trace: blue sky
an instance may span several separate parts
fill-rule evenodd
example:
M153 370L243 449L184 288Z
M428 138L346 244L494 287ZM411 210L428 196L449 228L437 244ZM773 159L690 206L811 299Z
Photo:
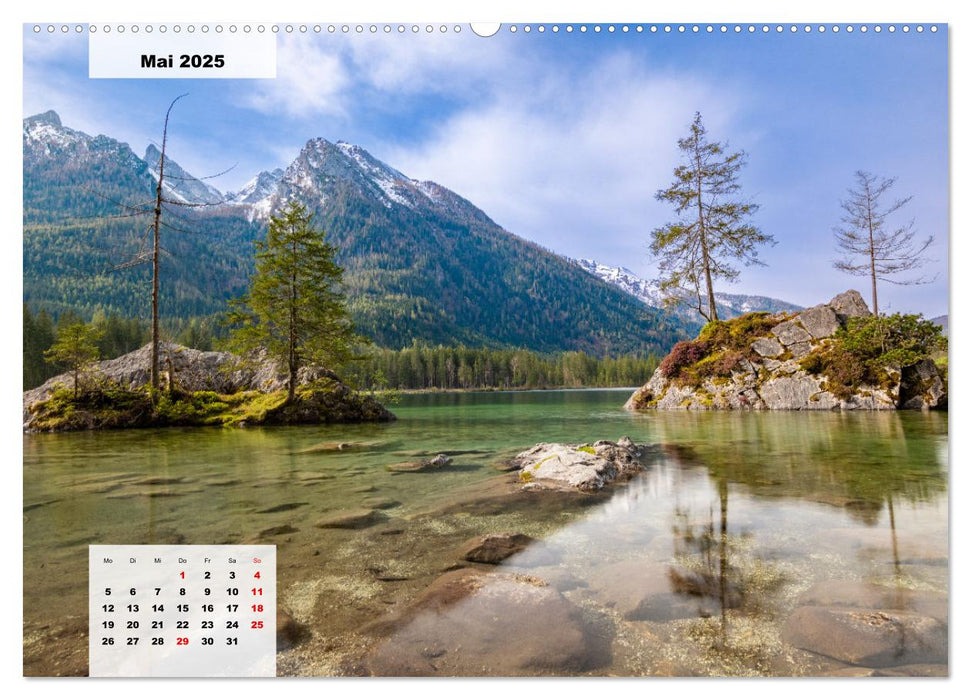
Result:
M858 169L899 178L893 193L914 198L902 214L935 240L925 272L937 281L918 287L881 286L881 310L922 312L930 316L947 313L948 162L946 29L937 32L743 33L544 33L502 32L488 40L463 33L280 36L277 80L88 80L86 36L24 33L24 116L54 108L67 126L128 141L139 154L160 135L162 114L174 95L189 91L173 116L170 155L197 176L239 165L213 183L224 190L238 187L260 170L286 166L311 136L356 143L413 178L434 180L467 197L508 230L564 254L627 267L650 279L656 273L647 249L651 230L671 219L670 209L654 200L654 191L667 185L678 159L676 145L697 110L703 114L710 135L750 154L743 175L744 193L762 206L754 222L779 242L761 253L768 267L744 269L741 281L718 291L766 294L809 306L852 286L865 291L867 281L835 271L832 228L840 222L840 201Z

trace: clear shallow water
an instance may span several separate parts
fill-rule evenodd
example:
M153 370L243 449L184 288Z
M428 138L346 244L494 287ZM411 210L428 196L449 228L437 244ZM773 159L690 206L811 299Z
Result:
M25 673L84 673L86 666L86 544L131 542L273 542L278 544L281 604L312 631L310 638L280 657L280 673L306 675L342 673L366 656L374 643L360 628L414 599L443 571L456 563L458 546L473 535L517 530L543 540L552 557L515 556L496 569L536 577L555 586L600 642L595 660L549 668L542 672L641 675L797 675L833 672L847 665L792 647L781 638L786 619L810 585L857 580L936 596L947 593L947 414L659 413L632 415L622 410L625 391L546 392L412 395L394 409L400 420L388 425L138 431L24 436ZM493 466L536 442L615 440L624 435L656 446L645 474L593 503L479 498L509 478ZM693 596L655 599L670 608L693 607L680 618L631 609L642 590L658 584L653 573L632 591L616 582L632 579L644 572L687 572L695 579ZM381 523L359 530L315 529L313 522L346 509L381 506ZM434 473L392 473L387 465L449 451L454 464ZM356 448L338 452L314 449L333 442L352 443ZM283 525L292 533L260 534Z

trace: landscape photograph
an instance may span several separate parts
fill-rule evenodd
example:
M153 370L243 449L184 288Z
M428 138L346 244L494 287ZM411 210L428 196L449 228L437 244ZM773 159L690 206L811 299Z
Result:
M487 36L466 24L276 25L276 79L88 78L89 26L23 26L23 675L89 676L89 545L276 545L276 675L294 677L949 677L948 339L949 277L948 29L946 24L683 25L503 24Z

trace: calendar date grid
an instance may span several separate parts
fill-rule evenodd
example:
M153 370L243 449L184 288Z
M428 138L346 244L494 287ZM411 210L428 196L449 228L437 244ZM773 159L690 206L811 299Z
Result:
M181 545L166 551L150 546L122 548L113 552L101 551L108 546L91 547L89 663L92 675L262 675L270 656L275 670L275 549L271 546L225 546Z

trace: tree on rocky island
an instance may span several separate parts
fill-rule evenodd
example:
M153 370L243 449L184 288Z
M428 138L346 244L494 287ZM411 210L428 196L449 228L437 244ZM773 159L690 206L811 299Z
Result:
M336 247L326 242L324 232L312 226L312 215L299 203L291 201L281 212L271 218L265 240L256 242L256 270L252 277L249 292L242 298L233 302L229 318L231 326L230 345L240 353L249 353L262 348L288 372L288 403L293 401L300 368L313 364L331 368L350 358L353 343L359 340L347 311L345 298L340 288L343 270L335 261Z
M668 304L684 303L694 308L708 321L718 320L714 289L715 279L736 280L740 271L730 264L730 260L740 260L746 265L763 264L757 257L756 246L775 243L775 238L744 222L759 209L757 204L732 198L740 191L739 174L747 159L744 152L729 152L727 143L709 141L700 113L696 113L688 136L677 141L685 162L675 168L672 186L656 193L656 200L672 203L680 219L653 231L650 250L659 261L661 289Z
M844 213L841 219L843 225L834 229L838 249L844 256L842 260L834 261L835 268L853 275L870 277L872 293L872 314L879 316L877 289L877 280L899 285L923 284L930 281L920 277L903 280L892 278L896 275L920 269L928 260L922 256L933 242L933 235L920 242L915 241L916 232L913 221L892 229L887 229L887 219L906 205L912 197L900 198L884 208L880 200L896 182L896 178L881 178L866 171L856 171L856 187L848 190L849 198L840 202Z
M78 398L81 374L97 360L100 354L97 343L101 334L93 327L82 322L72 322L59 328L55 342L44 354L45 360L63 366L72 374L74 400Z

